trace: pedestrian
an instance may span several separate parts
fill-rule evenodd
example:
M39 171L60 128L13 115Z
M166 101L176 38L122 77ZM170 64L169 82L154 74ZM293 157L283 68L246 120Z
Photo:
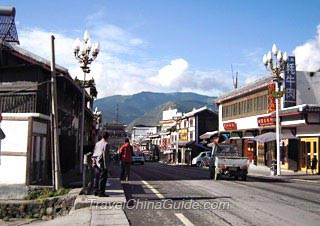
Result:
M219 142L219 134L217 133L215 134L211 137L211 141L212 147L210 163L209 168L210 175L210 179L214 179L213 178L215 174L215 154L217 150L218 146L217 145Z
M130 166L132 162L133 151L133 147L131 146L128 137L127 139L126 137L125 142L120 148L119 151L119 155L121 162L121 174L120 179L123 181L127 181L129 180L130 170Z
M314 170L315 171L317 167L316 168L317 164L317 158L315 155L313 159L312 158L311 166L311 170L312 174L314 174Z
M94 152L92 158L93 165L95 174L94 183L94 193L96 196L103 197L109 197L105 193L106 184L108 176L108 170L110 162L109 160L110 158L110 147L108 143L109 133L105 131L102 135L102 139L95 144Z

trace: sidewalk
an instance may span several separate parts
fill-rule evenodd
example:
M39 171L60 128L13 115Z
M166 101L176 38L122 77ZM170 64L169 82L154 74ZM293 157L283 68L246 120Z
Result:
M279 176L275 176L271 175L271 172L269 167L265 166L260 166L250 165L248 172L248 176L258 177L262 177L280 179L293 179L310 180L319 181L320 183L320 174L314 175L311 174L311 170L310 169L307 175L306 173L300 171L296 172L289 170L287 170L281 169L281 175Z
M62 226L86 226L119 225L127 226L130 225L128 220L125 214L123 209L126 204L126 200L123 188L119 179L120 178L109 178L108 181L106 193L110 197L100 197L92 195L78 195L75 201L73 208L67 216L58 217L52 220L46 221L42 221L32 222L31 225ZM80 190L78 189L73 189L79 194Z

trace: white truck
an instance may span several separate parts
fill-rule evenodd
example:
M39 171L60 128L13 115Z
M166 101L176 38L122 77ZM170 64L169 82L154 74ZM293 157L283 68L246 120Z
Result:
M223 175L230 176L228 177L234 176L237 180L240 176L241 179L245 181L247 177L248 172L249 162L247 157L241 157L241 151L239 150L238 149L236 145L230 144L218 144L215 152L211 159L211 161L213 161L210 165L209 169L210 173L210 178L216 180L217 180Z

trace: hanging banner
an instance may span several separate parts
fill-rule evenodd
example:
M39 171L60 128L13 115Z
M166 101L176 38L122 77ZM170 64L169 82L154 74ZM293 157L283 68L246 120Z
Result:
M275 89L275 84L273 83L271 84L269 84L268 87L268 113L271 113L275 111L276 109L276 104L275 99L272 94L273 91L274 93Z
M289 56L288 61L288 66L286 71L285 72L284 87L286 90L286 92L284 96L284 107L288 107L295 106L296 104L296 72L295 57L291 56Z

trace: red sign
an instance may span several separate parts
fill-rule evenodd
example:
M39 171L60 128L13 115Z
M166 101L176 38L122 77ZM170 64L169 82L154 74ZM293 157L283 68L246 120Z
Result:
M275 84L269 84L268 87L268 113L274 112L276 110L276 106L275 99L272 94L273 91L274 93L275 89Z
M223 126L225 130L237 130L237 124L234 122L229 122L227 123L223 123Z
M258 126L271 126L276 124L276 120L275 118L270 116L265 116L267 117L261 117L257 118L258 124Z

